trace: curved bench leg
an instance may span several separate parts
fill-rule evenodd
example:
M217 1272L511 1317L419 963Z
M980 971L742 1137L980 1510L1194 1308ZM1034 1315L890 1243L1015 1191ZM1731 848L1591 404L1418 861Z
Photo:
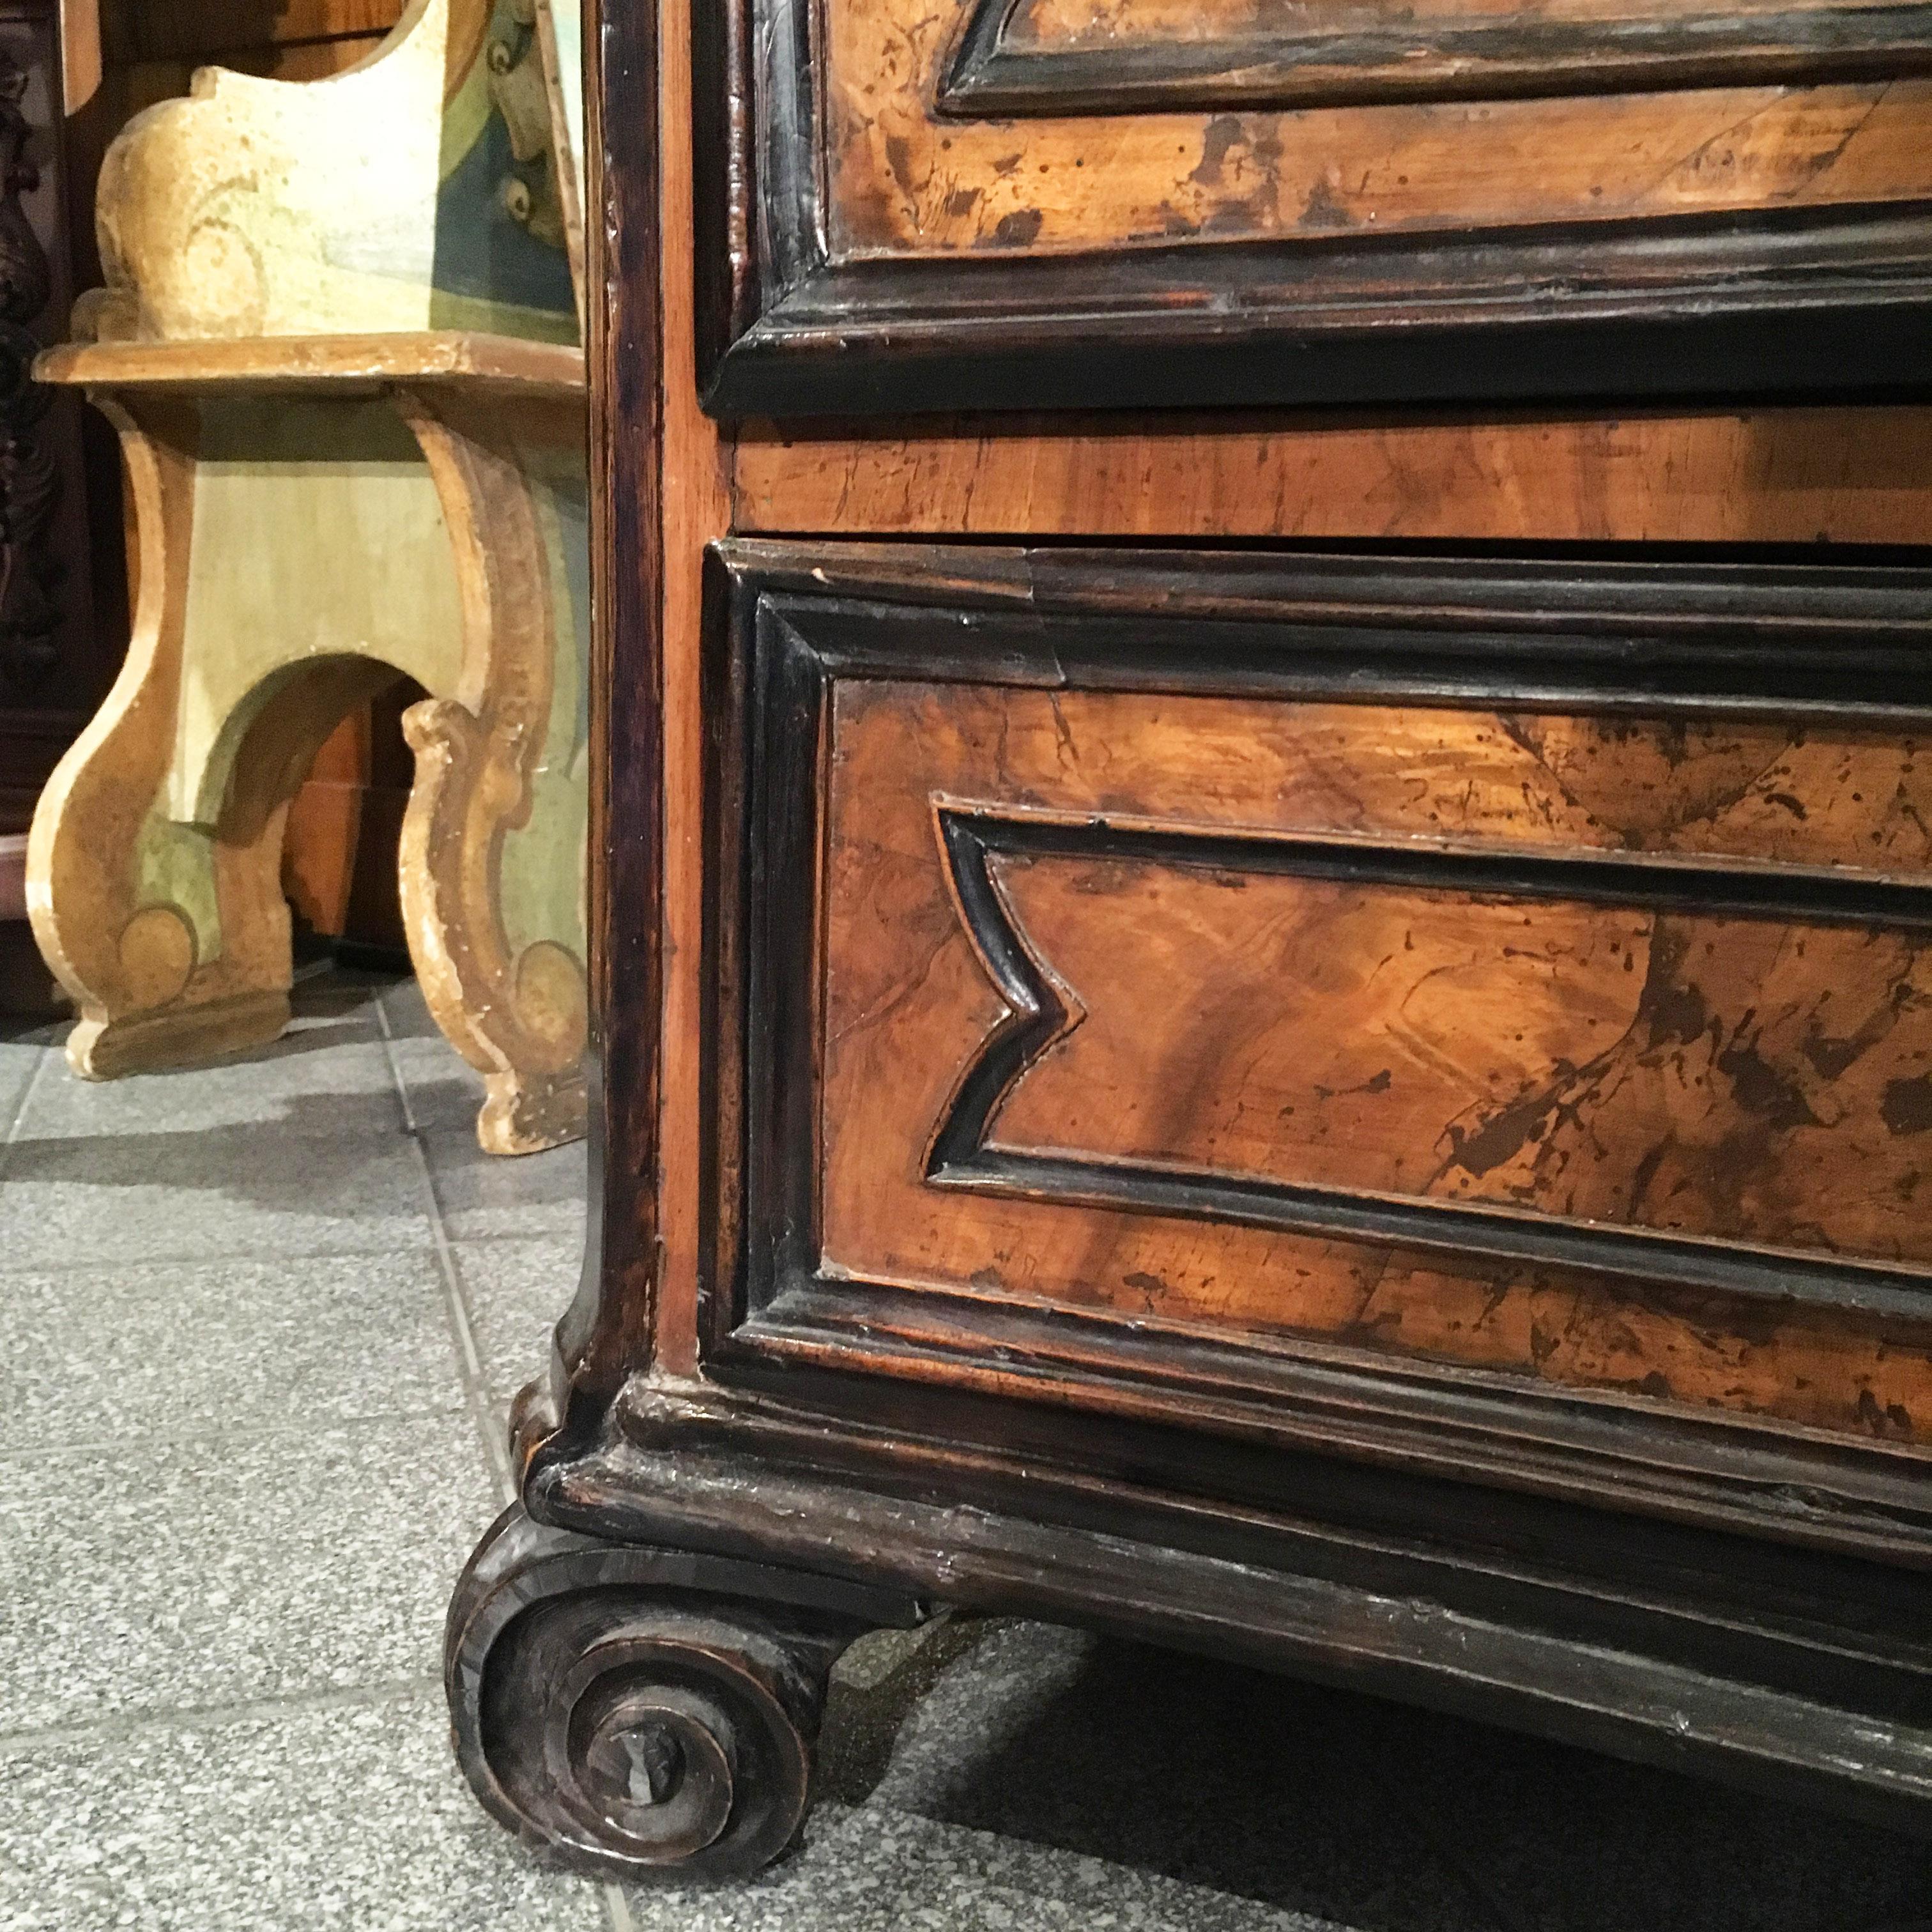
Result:
M587 1114L588 987L580 956L556 926L519 932L506 904L505 848L512 834L538 838L544 860L580 920L584 824L583 788L556 768L572 758L577 706L572 698L568 723L557 718L559 654L576 667L575 628L557 609L558 530L544 514L530 462L532 447L580 448L580 424L557 405L443 394L406 398L402 405L437 482L458 566L465 640L462 688L454 698L432 698L412 708L403 722L418 767L402 838L403 905L419 979L436 1023L487 1082L478 1139L493 1154L527 1154L583 1137Z
M213 811L188 806L182 748L188 672L188 580L195 503L198 414L191 403L148 398L101 403L121 432L140 541L140 598L128 660L106 702L58 768L38 808L29 844L28 899L37 941L82 1016L67 1042L68 1062L82 1078L105 1078L219 1056L272 1041L288 1024L292 973L290 917L280 884L280 865L287 808L322 743L345 712L394 680L395 668L372 659L292 658L206 726L236 742Z
M186 573L193 514L195 422L191 408L156 400L145 404L140 423L123 406L104 404L120 431L139 529L140 594L129 655L108 700L58 767L37 808L28 852L28 909L40 950L82 1016L68 1040L68 1058L77 1074L97 1079L233 1051L275 1038L286 1024L290 978L289 920L278 890L258 890L266 851L279 852L280 820L206 836L159 824L175 747L183 658Z

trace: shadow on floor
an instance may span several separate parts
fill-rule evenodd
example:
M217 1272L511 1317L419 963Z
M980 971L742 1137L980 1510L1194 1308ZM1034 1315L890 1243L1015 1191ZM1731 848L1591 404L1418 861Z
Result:
M1226 1895L1377 1932L1878 1932L1932 1910L1932 1847L1826 1814L1476 1724L1208 1660L1028 1625L985 1625L906 1714L879 1796L937 1820L1150 1870Z

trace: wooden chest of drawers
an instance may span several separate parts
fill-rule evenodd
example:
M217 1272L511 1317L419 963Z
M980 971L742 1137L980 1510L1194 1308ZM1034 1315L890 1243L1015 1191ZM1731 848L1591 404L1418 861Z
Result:
M728 1875L775 1856L802 1816L824 1672L854 1635L950 1604L1077 1620L1264 1660L1922 1824L1932 1808L1932 410L1917 399L1932 368L1932 8L1824 6L1611 19L1594 7L1342 10L1332 32L1238 4L760 0L699 12L610 0L603 24L600 825L601 1180L588 1279L517 1422L524 1496L478 1550L452 1606L448 1667L460 1755L484 1802L534 1844L605 1872Z

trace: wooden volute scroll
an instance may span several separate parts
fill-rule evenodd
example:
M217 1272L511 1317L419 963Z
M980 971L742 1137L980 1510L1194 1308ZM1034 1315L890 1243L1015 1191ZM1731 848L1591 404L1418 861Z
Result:
M1142 0L734 0L714 54L735 106L712 137L713 404L730 414L1352 400L1866 386L1922 374L1932 261L1932 8L1771 3L1729 8L1563 0L1510 9L1456 3L1280 9L1231 0L1202 8Z
M278 866L287 806L316 748L350 706L406 675L428 694L404 721L418 764L401 844L402 897L411 952L438 1023L486 1080L478 1136L489 1152L526 1153L581 1136L589 1022L584 966L587 494L576 254L582 231L561 203L581 182L562 104L570 0L416 0L370 58L326 82L300 86L206 70L192 95L140 116L111 150L100 200L109 285L88 308L97 340L45 358L48 380L88 388L121 426L140 528L142 602L126 670L41 802L30 856L30 900L42 948L81 1010L68 1058L91 1078L163 1066L272 1039L286 1022L291 961Z

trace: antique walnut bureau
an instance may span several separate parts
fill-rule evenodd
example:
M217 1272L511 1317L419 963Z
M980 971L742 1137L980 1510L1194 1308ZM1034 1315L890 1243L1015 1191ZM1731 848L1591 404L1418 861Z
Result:
M852 1637L949 1605L1058 1618L1240 1656L1922 1825L1932 1805L1932 4L1678 0L606 0L591 64L601 770L593 787L600 1167L586 1282L516 1421L523 1497L478 1550L452 1608L447 1668L460 1755L484 1803L532 1843L604 1872L744 1873L780 1852L802 1816L826 1670Z

